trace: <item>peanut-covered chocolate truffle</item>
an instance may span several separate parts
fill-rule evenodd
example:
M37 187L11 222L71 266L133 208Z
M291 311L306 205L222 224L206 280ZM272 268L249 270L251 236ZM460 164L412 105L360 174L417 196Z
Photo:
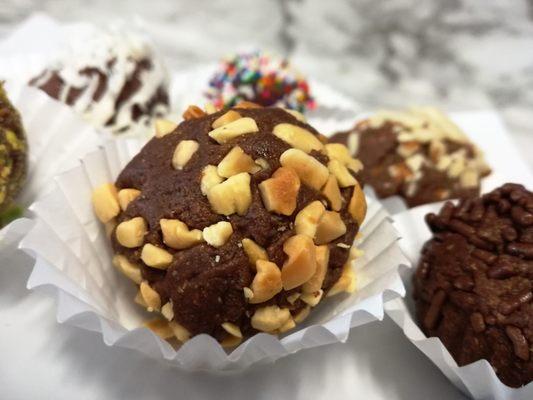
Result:
M350 131L337 133L331 141L345 143L350 149L351 154L360 158L365 167L360 176L362 183L372 186L379 198L385 198L395 195L401 196L409 207L449 199L470 197L479 195L481 178L489 174L490 170L485 162L481 152L451 120L438 110L430 107L419 107L404 111L387 111L379 112L360 122Z
M414 279L417 316L425 335L439 337L460 366L484 359L489 362L502 382L511 387L526 385L533 380L533 193L516 184L507 184L479 198L462 200L456 207L448 201L438 215L428 214L426 220L434 235L424 246L421 259Z
M8 210L13 204L13 200L20 190L24 182L26 176L27 164L27 144L23 127L20 116L8 99L2 84L0 81L0 226L9 219L6 213L9 214Z
M166 319L150 321L149 326L164 337L176 336L181 342L202 332L211 335L225 345L234 345L256 332L281 333L293 328L325 297L356 289L349 251L366 213L365 197L354 175L362 168L360 162L350 157L345 146L327 143L297 112L276 108L260 108L248 103L243 103L232 109L209 114L192 105L184 115L185 121L178 126L168 121L158 121L156 135L126 167L115 182L98 187L93 196L95 211L100 220L108 225L115 255L114 262L118 269L140 286L137 301L152 311L159 311Z

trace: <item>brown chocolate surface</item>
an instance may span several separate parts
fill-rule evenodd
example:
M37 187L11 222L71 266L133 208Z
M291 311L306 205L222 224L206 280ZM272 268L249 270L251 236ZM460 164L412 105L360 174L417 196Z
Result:
M446 171L437 169L434 165L426 163L420 170L420 175L412 188L409 179L414 173L407 166L404 158L398 152L399 145L397 123L388 122L375 128L364 123L359 124L352 130L335 134L330 141L347 145L350 135L358 135L358 149L355 155L363 163L364 168L359 174L362 184L368 184L373 188L379 198L385 198L395 195L401 196L409 207L450 199L471 197L479 194L480 188L479 183L474 187L462 187L459 177L450 177ZM472 159L475 151L473 145L469 143L460 143L445 139L446 154L450 154L461 149L465 149L466 157ZM431 160L430 142L417 142L419 148L414 154L421 154L426 159ZM398 174L391 174L391 168L397 167Z
M123 247L113 238L114 252L126 255L130 260L142 266L143 275L160 295L163 304L171 299L173 304L175 320L185 327L193 334L208 333L221 341L227 334L220 326L225 322L232 322L241 328L243 334L248 335L254 332L249 320L257 307L273 304L290 309L294 315L306 305L300 300L290 304L286 297L298 289L283 291L265 303L248 305L243 295L243 288L249 286L255 273L240 243L243 238L250 238L267 250L269 259L281 268L286 258L283 248L284 241L295 234L293 227L294 216L312 200L324 200L323 194L301 183L296 209L290 217L266 211L257 185L267 179L280 167L279 157L291 146L271 134L275 125L284 122L300 126L316 134L314 129L281 109L272 108L250 109L236 109L242 116L254 118L260 132L242 135L224 144L219 144L208 136L212 124L223 112L185 121L172 133L160 138L153 138L126 167L116 181L117 188L134 188L141 191L141 195L129 204L126 210L119 215L118 222L141 216L146 220L148 227L145 243L151 243L165 249L175 256L168 270L159 270L145 266L140 259L141 248L131 249ZM254 159L262 158L268 161L269 168L251 175L252 202L246 214L242 216L235 214L225 217L214 212L206 196L201 193L200 181L203 168L208 165L217 165L236 144ZM185 250L175 250L163 244L160 223L161 218L182 220L190 229L201 229L221 221L229 221L234 229L228 242L218 249L204 243ZM326 291L338 280L349 254L349 249L338 247L336 243L352 243L359 228L346 209L352 190L348 188L341 191L346 201L340 213L347 228L346 233L329 244L330 258L327 274L322 287ZM173 169L171 162L175 146L182 140L196 140L200 147L182 170ZM326 156L313 151L312 155L322 162L327 162Z
M421 259L414 278L415 297L418 321L426 335L439 337L460 366L482 359L488 360L501 380L510 387L518 387L533 381L533 194L520 185L507 184L480 198L463 200L456 206L447 202L438 215L428 213L426 220L434 235L424 246Z

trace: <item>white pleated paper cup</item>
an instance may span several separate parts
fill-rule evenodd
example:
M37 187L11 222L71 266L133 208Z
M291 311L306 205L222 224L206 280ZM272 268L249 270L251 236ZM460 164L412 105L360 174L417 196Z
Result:
M117 273L111 262L112 252L102 225L94 215L90 198L94 188L106 182L114 181L122 169L144 144L139 139L121 139L106 143L101 149L86 155L78 166L56 177L54 189L30 207L37 217L35 225L22 241L19 247L37 259L28 283L29 288L46 287L56 292L59 298L57 317L59 322L67 322L81 328L99 332L107 345L135 349L149 356L189 370L239 370L255 364L270 362L304 349L347 340L351 328L383 318L385 302L404 295L404 287L398 272L399 266L408 264L397 243L399 237L392 224L388 215L379 202L368 199L368 213L356 245L365 253L353 263L358 287L354 294L331 297L316 307L304 324L282 336L278 337L263 333L251 337L231 352L226 352L215 339L205 334L196 336L177 349L141 325L150 315L133 302L136 291L135 285Z
M402 275L406 289L406 298L397 298L385 305L386 312L402 330L406 337L438 367L446 377L464 393L475 399L516 400L533 400L533 382L520 388L511 388L500 381L494 370L486 360L482 360L463 366L459 367L440 339L436 337L427 337L419 327L416 321L416 315L412 289L412 279L418 262L420 251L425 242L430 239L431 233L425 224L424 217L428 212L438 212L443 203L429 205L417 207L394 216L394 225L402 237L400 244L403 251L414 267L403 271Z

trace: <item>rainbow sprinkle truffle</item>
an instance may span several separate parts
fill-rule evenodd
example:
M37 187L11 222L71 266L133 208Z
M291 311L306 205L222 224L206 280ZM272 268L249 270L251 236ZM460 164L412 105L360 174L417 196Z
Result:
M315 109L315 101L310 95L308 83L300 73L294 69L286 59L276 57L257 51L249 53L237 54L222 60L219 69L211 79L209 83L209 87L205 94L217 109L231 108L241 101L250 101L263 106L279 106L304 112L306 109Z

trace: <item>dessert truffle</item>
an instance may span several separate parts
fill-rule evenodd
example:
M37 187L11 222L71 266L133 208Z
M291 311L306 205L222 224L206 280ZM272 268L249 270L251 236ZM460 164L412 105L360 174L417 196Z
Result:
M360 176L362 182L371 186L379 198L386 198L395 195L401 196L409 207L450 199L471 197L479 194L481 178L489 174L490 170L484 160L482 153L453 122L440 111L430 107L419 107L404 111L387 111L379 112L360 122L350 131L337 133L330 141L345 143L353 155L359 157L365 167Z
M258 332L281 333L292 329L325 297L356 290L351 264L352 244L366 213L365 197L354 175L361 167L360 161L350 157L344 145L322 143L316 131L304 121L299 113L278 108L249 108L250 104L241 104L232 109L209 114L192 105L184 115L185 119L179 126L167 121L156 122L156 135L124 169L116 181L96 188L92 196L96 214L109 228L116 267L140 286L137 301L150 310L157 310L170 322L168 327L160 319L150 323L163 337L174 336L183 341L202 332L211 335L225 345L235 345L243 338Z
M209 87L205 94L217 109L231 108L241 101L249 101L264 106L275 106L288 108L302 112L315 107L315 102L311 96L308 84L304 77L292 67L288 60L256 51L256 52L237 54L222 60L216 72L209 82Z
M434 236L424 246L420 262L414 278L414 292L417 316L422 329L427 336L438 336L460 366L484 359L489 362L502 382L511 387L519 387L533 381L533 193L518 184L507 184L479 198L461 200L457 206L448 201L437 215L428 213L426 220Z
M58 57L59 59L30 81L30 85L38 87L51 97L67 104L72 107L87 120L98 128L104 127L114 133L138 133L147 132L153 127L153 118L166 115L169 109L168 78L163 63L149 43L142 35L116 27L112 27L101 31L92 30L84 40L76 38L70 49Z
M20 190L24 182L26 176L27 164L27 144L23 127L20 116L9 100L1 82L0 83L0 228L3 223L8 222L9 216L13 214L13 200Z

